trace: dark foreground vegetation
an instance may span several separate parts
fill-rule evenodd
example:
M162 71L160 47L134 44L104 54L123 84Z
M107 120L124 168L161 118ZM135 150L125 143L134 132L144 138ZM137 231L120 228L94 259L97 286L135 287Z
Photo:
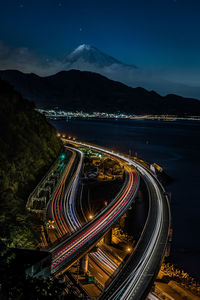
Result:
M46 278L48 279L40 278L35 278L27 276L23 267L23 263L20 267L19 262L20 261L16 261L16 257L14 252L6 246L0 241L0 299L3 300L66 300L76 300L77 298L73 295L71 290L68 290L68 295L65 292L66 285L62 278Z
M18 260L13 247L30 248L36 248L40 239L39 231L40 227L39 220L29 212L25 208L28 196L40 179L52 164L62 149L62 145L56 134L56 130L52 127L45 117L38 113L34 109L34 104L26 100L6 82L0 80L0 299L3 300L28 300L52 299L53 300L76 299L71 293L66 296L65 289L66 286L63 280L51 278L47 279L28 277L23 262Z
M75 299L75 297L71 295L66 295L64 291L65 285L61 280L57 279L42 279L27 277L22 264L21 268L18 263L20 262L16 263L16 258L14 253L11 249L7 248L4 244L0 242L0 300L13 300L11 299L20 300L35 300L50 299L54 300L58 299L61 300L68 299L66 300Z
M28 195L40 179L56 158L62 146L56 135L56 131L49 123L46 118L34 110L34 104L22 98L22 96L11 87L7 82L0 80L0 238L5 244L14 247L24 247L31 248L36 247L39 240L37 231L38 223L35 217L26 211L25 207Z

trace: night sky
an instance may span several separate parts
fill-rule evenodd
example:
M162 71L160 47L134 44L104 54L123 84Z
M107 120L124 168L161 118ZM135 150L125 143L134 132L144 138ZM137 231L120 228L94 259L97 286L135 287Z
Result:
M7 0L0 2L0 18L1 22L0 31L0 41L9 48L27 48L32 51L37 55L42 55L46 57L60 57L74 48L83 43L89 44L98 48L116 58L126 63L149 69L165 70L166 69L171 70L180 75L180 81L198 84L200 77L200 0L79 0L81 1L73 0L33 0Z

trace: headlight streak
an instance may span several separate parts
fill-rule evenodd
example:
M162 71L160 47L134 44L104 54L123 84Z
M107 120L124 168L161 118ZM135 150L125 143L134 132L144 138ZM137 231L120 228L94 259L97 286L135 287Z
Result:
M97 228L93 229L91 233L93 234L92 238L94 237L94 233L97 234L102 230L102 226L104 225L105 227L108 223L109 222L113 222L113 220L120 211L119 212L119 208L116 207L116 210L114 214L113 212L113 216L106 215L106 219L104 219L104 223L100 224ZM127 204L130 200L130 198L132 202L132 196L133 198L135 194L131 194L130 191L131 190L130 188L133 183L133 178L131 178L132 182L130 186L130 177L129 179L128 191L127 188L125 191L127 194L130 193L129 197L127 197L126 201L121 208L122 209L126 208ZM62 261L66 258L66 253L63 255L65 251L64 252L65 249L61 251L59 251L59 254L63 257L57 257L57 253L56 255L55 251L53 255L54 259L52 267L53 269L55 266L55 260L60 263ZM74 252L78 247L78 245L74 243L70 246L72 246L69 250L68 248L68 254L70 254ZM87 235L83 237L79 243L79 245L81 245L86 244L88 240L88 236ZM137 179L134 181L136 181L133 186L133 189L137 189L138 182L138 178L134 178ZM117 205L115 202L115 206ZM131 177L132 176L134 175L129 176ZM135 177L137 177L136 174ZM101 219L100 221L102 221ZM77 242L76 240L75 242ZM73 246L73 250L72 249ZM123 195L124 197L124 194ZM120 199L121 201L121 198ZM91 236L90 237L91 239Z
M51 210L52 216L56 224L58 232L60 233L60 235L64 234L65 232L69 230L66 226L66 224L63 219L63 215L62 214L63 210L61 209L62 203L63 194L65 189L65 182L68 177L71 167L75 159L76 154L74 151L70 151L72 152L72 156L66 168L64 175L61 180L58 188L56 192L53 197L52 202L50 200L49 203L51 202Z
M113 219L121 212L123 212L122 209L124 209L132 198L134 193L130 193L136 190L137 182L137 178L133 183L133 175L131 172L129 182L124 193L111 209L96 222L84 232L79 236L71 243L67 245L61 250L56 253L53 253L53 257L52 270L58 263L56 262L60 262L60 258L62 258L62 261L68 257L70 253L75 251L76 249L80 248L80 244L84 241L84 245L90 238L90 240L96 235L104 228L105 232L107 230L106 225L111 224L113 223ZM126 197L124 201L123 200L125 196L126 194Z
M166 226L168 226L168 231L170 224L170 212L169 203L167 198L163 196L164 188L162 186L152 174L143 166L139 163L137 163L131 159L119 154L116 154L108 150L102 149L99 147L94 146L90 146L83 143L77 142L73 144L85 146L104 152L108 154L116 156L125 161L136 168L151 187L154 191L156 195L157 207L157 216L153 231L149 239L145 250L135 268L130 273L119 287L113 293L111 297L107 298L109 300L126 299L134 299L140 285L142 285L142 278L148 271L153 261L153 257L159 249L159 239L161 239L161 234L163 231L166 235ZM164 227L163 223L164 223L163 217L164 213L164 201L165 203L165 209L168 209L168 213L166 213L165 218L169 217L166 223L165 230L163 229ZM165 248L167 236L165 240L162 247Z
M69 228L71 232L75 232L77 230L82 226L78 218L78 215L76 211L75 204L75 199L76 191L78 183L79 175L82 165L83 157L83 153L80 151L76 149L72 148L68 146L66 147L65 145L65 147L68 151L70 150L74 151L75 150L80 153L80 160L77 168L73 176L68 185L67 192L65 193L64 200L64 205L65 209L63 211L65 218L66 223L67 221L67 228ZM91 264L95 265L95 267L104 272L109 277L111 276L113 272L117 269L118 265L101 249L99 248L96 253L90 253L89 256L89 260ZM104 268L103 270L102 268L102 263ZM62 199L63 197L63 192L62 194ZM63 229L66 228L65 226ZM68 232L67 230L66 233Z
M65 207L64 211L65 217L67 222L70 227L70 231L74 232L74 231L78 230L81 226L81 224L78 218L75 207L75 200L76 192L78 184L79 176L81 170L83 159L83 153L80 151L76 149L77 150L75 151L80 153L80 160L77 168L72 180L69 188L69 192L66 194L64 199ZM66 147L68 149L72 149L74 148Z
M156 226L154 230L152 239L150 239L147 248L146 246L146 250L143 254L138 265L137 269L132 273L130 275L127 279L127 280L126 284L125 281L118 289L118 293L116 290L116 295L114 299L125 299L131 299L134 295L134 290L137 286L137 284L140 280L140 279L143 274L142 272L145 267L148 260L150 260L154 253L153 252L157 244L158 240L158 236L160 232L160 226L162 219L162 215L163 214L159 213ZM152 183L157 193L159 201L159 212L161 211L162 207L161 195L159 190L155 182L146 171L144 171L144 175L152 180ZM123 295L122 293L123 290Z

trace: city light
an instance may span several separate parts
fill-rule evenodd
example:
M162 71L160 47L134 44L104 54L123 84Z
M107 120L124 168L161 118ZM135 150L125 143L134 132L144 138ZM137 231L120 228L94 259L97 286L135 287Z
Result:
M47 110L41 109L35 109L39 112L43 114L48 118L53 119L63 119L68 118L66 119L77 118L93 118L114 119L118 120L119 119L140 119L161 120L167 121L184 120L200 120L200 116L188 116L180 117L176 115L140 115L125 113L120 112L118 113L97 112L93 112L89 113L80 111L81 112L77 112L65 111L60 109L56 110L52 109Z

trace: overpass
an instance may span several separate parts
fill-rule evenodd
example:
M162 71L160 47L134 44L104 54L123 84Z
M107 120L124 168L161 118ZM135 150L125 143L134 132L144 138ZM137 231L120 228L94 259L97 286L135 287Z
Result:
M162 260L167 242L171 219L169 203L164 189L155 176L145 167L139 163L127 157L99 147L77 142L72 143L78 145L88 147L97 151L100 151L119 158L127 162L130 166L134 166L138 171L146 183L149 193L149 211L145 226L136 247L136 249L127 262L124 263L117 272L115 278L102 293L98 299L145 299L145 298L149 291L156 275L159 269L160 264ZM71 142L68 139L67 142Z
M88 147L99 152L101 152L121 160L126 164L126 177L122 189L112 202L91 221L69 237L59 242L59 244L52 247L50 251L53 257L53 262L51 268L51 274L58 274L71 265L78 259L90 250L93 246L122 215L131 204L137 191L139 184L139 177L137 173L133 172L132 167L134 167L146 183L149 193L149 214L143 231L139 241L138 241L136 249L127 262L123 264L116 272L116 277L107 287L102 294L99 299L144 299L149 290L156 274L163 256L168 237L168 232L170 224L170 212L168 200L162 186L154 175L142 165L128 157L103 148L84 143L76 142L69 140L63 140L72 144L80 146ZM79 163L71 180L67 190L72 192L73 198L77 185L77 180L82 162ZM66 196L64 200L63 204L59 204L56 209L52 209L52 213L56 213L64 212L67 204L69 208L73 201L70 201L71 196ZM64 222L62 218L57 220L58 228L61 223L67 222L67 216L64 216ZM64 195L65 191L58 190L55 195ZM55 203L60 197L55 196ZM75 230L77 224L71 225ZM56 207L55 204L49 207ZM77 149L71 150L77 152Z
M77 231L68 238L64 240L50 250L52 252L53 260L51 268L52 274L60 273L64 269L72 264L79 258L96 244L101 237L105 234L114 223L117 222L131 204L137 192L139 185L139 177L137 173L133 173L131 168L129 166L129 171L127 171L122 189L112 202L97 215L93 220L86 224L79 230Z

